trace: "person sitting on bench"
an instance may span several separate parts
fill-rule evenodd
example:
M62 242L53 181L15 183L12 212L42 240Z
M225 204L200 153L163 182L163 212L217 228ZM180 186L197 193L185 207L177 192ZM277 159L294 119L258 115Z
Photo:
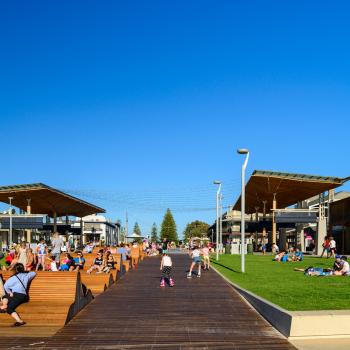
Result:
M28 302L29 299L28 294L28 286L30 282L37 274L33 271L29 272L25 271L24 265L20 263L14 264L14 275L9 278L4 285L4 289L6 293L2 300L2 304L0 307L0 313L7 313L13 317L16 321L13 326L16 327L24 325L25 323L20 317L18 313L15 311L17 307L23 303Z
M94 260L92 265L88 271L87 272L89 275L92 271L97 270L97 273L102 273L105 266L105 261L104 261L102 252L98 252L97 255L97 256Z
M108 251L107 251L105 260L104 265L103 272L108 273L111 271L109 270L115 269L115 262L112 254Z
M82 252L78 251L77 253L77 257L73 259L75 264L75 271L83 270L84 268L85 262L85 258L83 256Z
M65 256L62 261L62 265L60 266L60 270L63 271L73 271L75 267L75 263L72 256L68 253L65 253Z

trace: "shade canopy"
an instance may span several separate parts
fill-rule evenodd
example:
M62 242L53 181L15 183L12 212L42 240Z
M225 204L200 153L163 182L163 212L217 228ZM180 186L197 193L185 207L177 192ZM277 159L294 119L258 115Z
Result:
M326 177L320 176L288 173L267 171L255 170L247 183L245 188L246 198L245 211L249 214L257 212L263 212L264 202L266 206L266 213L272 209L272 203L275 195L277 204L277 208L285 208L314 196L343 185L349 178ZM241 210L240 196L233 208L235 210Z
M37 183L33 184L30 184L0 187L0 202L10 203L9 197L13 197L11 204L25 211L27 210L28 200L30 198L31 214L46 214L52 217L56 214L56 216L66 216L64 215L81 217L97 213L103 213L106 211L101 208L46 185L41 183Z

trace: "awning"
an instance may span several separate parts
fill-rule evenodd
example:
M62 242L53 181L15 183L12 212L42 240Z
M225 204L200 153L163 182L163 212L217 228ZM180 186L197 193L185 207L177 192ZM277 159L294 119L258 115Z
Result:
M277 203L277 208L285 208L314 196L343 185L349 178L326 177L322 176L266 171L255 170L249 180L245 187L246 199L246 213L255 213L257 209L262 214L265 200L266 210L267 214L272 208L272 202L275 195ZM233 208L235 210L241 210L240 196Z
M97 213L103 213L106 211L99 207L72 196L59 190L53 188L41 183L36 183L34 184L30 184L0 187L0 201L2 202L9 203L9 197L13 197L12 202L14 206L26 211L28 203L27 199L30 199L31 211L32 214L46 214L53 217L55 212L57 217L62 216L72 216L81 217Z

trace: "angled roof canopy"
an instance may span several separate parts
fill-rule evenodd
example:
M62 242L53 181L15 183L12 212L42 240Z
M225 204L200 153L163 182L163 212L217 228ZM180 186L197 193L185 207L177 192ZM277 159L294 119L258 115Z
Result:
M339 187L350 178L325 177L321 176L288 173L267 171L255 170L246 185L246 213L255 213L257 207L259 212L263 212L264 202L266 200L266 213L272 209L272 202L275 194L278 208L285 208L298 202L332 189ZM233 210L241 210L240 197L234 206Z
M9 203L9 197L13 197L12 202L13 205L21 209L26 211L28 203L27 199L30 199L31 213L36 214L46 214L53 217L55 212L58 217L67 215L81 217L92 214L105 212L105 210L101 208L53 188L41 183L36 183L34 184L30 184L0 187L0 201L2 202Z

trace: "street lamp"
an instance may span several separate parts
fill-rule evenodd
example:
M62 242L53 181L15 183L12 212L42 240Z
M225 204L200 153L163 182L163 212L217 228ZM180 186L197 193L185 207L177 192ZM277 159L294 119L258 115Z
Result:
M222 206L223 195L221 194L220 193L219 202L220 200L219 205L220 210L219 213L220 231L220 237L219 242L220 240L219 246L220 244L220 251L222 254L223 250L223 237L222 239L223 231L223 221L222 223L223 215L223 204Z
M12 232L12 203L13 197L8 197L10 206L9 219L10 219L9 226L9 246L11 246L13 242L11 241L13 241Z
M219 181L214 181L213 183L214 185L218 185L218 189L216 195L216 259L218 262L219 258L219 234L220 236L219 229L219 197L221 189L221 182Z
M242 155L246 155L245 160L242 166L241 177L241 272L244 273L245 271L245 254L244 250L245 246L245 172L249 157L249 150L247 149L239 149L238 148L237 153Z

